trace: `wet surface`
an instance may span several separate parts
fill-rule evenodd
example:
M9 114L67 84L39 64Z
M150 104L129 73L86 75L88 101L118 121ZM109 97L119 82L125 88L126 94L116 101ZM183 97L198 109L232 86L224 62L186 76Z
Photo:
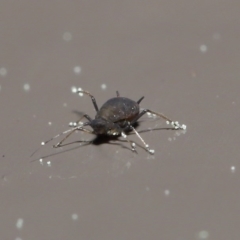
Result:
M180 240L197 239L238 240L240 216L238 212L240 199L239 182L239 128L240 51L239 46L240 4L236 1L185 1L180 2L152 1L137 3L133 1L79 1L35 2L31 4L27 1L15 2L3 1L1 5L0 74L1 142L0 181L1 239L23 240L28 239L105 239L126 240L157 239ZM86 112L92 117L96 116L89 96L78 96L72 92L72 87L80 87L91 92L96 98L99 106L118 92L123 96L136 100L145 95L140 107L160 112L171 118L187 125L187 131L166 130L169 126L162 120L148 115L142 118L137 129L146 142L155 150L155 155L148 154L144 149L137 147L137 154L132 152L127 142L102 140L85 146L76 142L60 149L52 148L60 139L43 147L31 157L32 152L39 147L40 143L69 128L68 123L78 120L78 112ZM67 143L79 140L91 140L94 136L84 133L78 133L71 137ZM140 143L135 134L128 137Z

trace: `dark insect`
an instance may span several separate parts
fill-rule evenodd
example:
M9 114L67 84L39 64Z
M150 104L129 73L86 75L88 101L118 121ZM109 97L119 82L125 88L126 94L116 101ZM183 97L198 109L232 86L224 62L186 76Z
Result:
M55 148L63 146L63 142L72 134L76 131L82 131L93 134L98 135L121 136L129 142L133 151L135 151L136 143L128 139L127 134L128 132L133 131L138 137L144 145L144 147L150 154L154 154L154 150L149 148L149 146L143 139L134 127L137 122L144 114L148 113L153 114L162 118L166 120L167 124L171 124L175 129L186 129L186 125L180 125L177 121L173 121L167 117L162 114L153 111L148 109L144 109L140 112L140 103L144 97L142 97L136 102L128 98L120 97L119 92L116 92L117 96L108 100L108 101L104 103L102 107L99 109L96 101L94 96L87 91L85 91L80 88L74 91L79 94L86 94L91 97L92 102L95 109L97 113L93 120L89 115L85 114L76 122L70 124L72 128L57 135L47 141L41 143L44 145L56 138L64 134L67 134L60 142L53 146ZM81 121L84 118L88 121L83 123ZM90 126L92 130L85 128L85 126Z

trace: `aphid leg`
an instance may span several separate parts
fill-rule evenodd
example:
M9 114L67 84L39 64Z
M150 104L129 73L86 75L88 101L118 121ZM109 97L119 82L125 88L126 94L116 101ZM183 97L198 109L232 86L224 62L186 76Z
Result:
M83 90L80 88L78 88L76 92L77 93L82 93L86 94L91 97L92 101L93 104L96 111L98 112L99 109L98 108L95 97L92 95L87 91Z
M118 97L120 97L119 91L116 91L117 98Z
M151 154L154 154L155 150L154 149L150 149L149 146L143 139L133 126L130 125L129 127L131 128L141 141L143 143L146 150L147 151Z
M125 131L123 131L122 130L121 135L125 140L126 138L126 141L130 144L132 151L135 151L136 153L135 145L136 147L136 143L128 139L127 135L123 132Z
M140 98L137 102L139 105L140 103L144 98L144 96Z
M91 117L86 114L85 114L82 116L81 117L78 121L74 122L70 122L69 125L71 127L76 127L77 125L81 125L82 127L83 123L80 121L84 118L86 118L90 123L92 121Z
M92 131L78 126L78 127L73 128L72 131L69 132L60 142L55 145L52 146L55 148L61 147L63 142L72 134L76 131L83 131L89 133L93 133Z
M56 138L57 138L72 131L74 129L70 128L72 129L69 129L63 132L58 134L55 136L44 142L41 142L42 147L43 146L50 142ZM39 148L33 152L30 157L31 157L41 148Z
M79 126L72 128L67 130L63 132L58 134L55 136L44 142L41 142L41 145L44 146L55 139L59 137L68 133L70 133L67 136L71 135L73 131L74 132L76 130L85 131L83 132L92 133L90 134L94 133L92 131L85 128L83 128ZM31 157L41 148L39 148L33 152L30 157ZM59 144L57 144L53 147L59 147ZM87 124L88 123L84 124L87 125ZM62 142L63 141L59 142L62 143ZM64 140L66 139L65 137Z
M144 109L139 115L135 117L136 118L132 120L131 125L135 123L140 118L145 114L148 113L155 114L155 115L160 117L164 119L164 121L165 119L167 124L171 124L175 129L184 129L182 130L186 129L186 125L182 124L182 126L178 121L174 121L170 119L164 115L160 113L158 113L148 109Z

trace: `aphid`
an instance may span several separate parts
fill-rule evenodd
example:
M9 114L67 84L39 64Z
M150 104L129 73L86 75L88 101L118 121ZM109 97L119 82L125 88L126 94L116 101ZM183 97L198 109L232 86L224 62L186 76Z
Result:
M72 134L76 131L82 131L96 135L121 136L128 141L131 146L132 150L135 151L136 143L129 139L127 135L128 132L133 131L137 136L143 144L145 149L151 154L154 154L154 150L149 148L149 146L143 139L133 126L146 113L158 116L165 120L166 120L167 124L171 124L175 129L186 129L186 125L180 125L177 121L173 121L167 117L162 114L148 109L144 109L140 112L140 103L144 97L142 97L136 102L128 98L120 97L119 93L120 92L116 91L116 97L110 99L99 109L96 101L94 96L87 91L85 91L80 88L74 91L79 94L85 94L91 97L92 102L94 107L96 111L96 115L93 120L89 115L85 114L75 123L70 123L71 129L63 132L42 143L44 145L56 138L64 134L67 134L60 142L53 146L53 147L57 148L63 146L63 142ZM83 123L81 121L84 118L88 121ZM85 128L86 126L90 126L92 130Z

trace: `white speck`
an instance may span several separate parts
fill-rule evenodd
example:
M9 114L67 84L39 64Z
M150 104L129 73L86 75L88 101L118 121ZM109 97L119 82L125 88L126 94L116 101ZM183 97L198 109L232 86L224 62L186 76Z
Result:
M82 126L84 123L80 121L79 123L78 121L78 125Z
M166 124L169 125L171 123L168 121L166 121Z
M39 161L42 165L43 163L43 159L41 159L43 158L39 159Z
M154 154L155 152L155 150L153 149L149 149L149 153Z
M148 114L146 115L151 116L151 113L149 112L146 113Z
M123 138L127 138L126 134L122 132L121 134Z
M134 148L135 148L136 144L134 142L130 145Z
M16 223L17 230L18 229L22 229L23 228L24 220L21 218L19 218Z
M51 165L51 161L48 161L47 164L50 168Z
M149 145L147 144L144 146L147 148L149 148Z
M79 96L83 96L84 94L80 91L84 91L83 90L82 88L78 88L77 91Z
M7 73L7 69L3 67L1 68L0 69L0 74L1 76L5 76Z
M66 41L68 41L72 40L72 34L69 32L65 32L63 35L63 39Z
M180 127L184 130L188 129L186 128L188 127L184 124Z
M164 193L167 197L170 193L170 191L169 190L165 190Z
M51 127L52 123L52 122L48 122L48 123Z
M200 47L200 51L203 53L205 53L207 50L207 46L205 45L201 45Z
M45 146L45 142L41 142L42 147L44 144Z
M208 232L203 230L204 231L200 231L197 235L199 240L200 239L208 239L209 237L209 233Z
M76 74L80 74L81 72L81 67L79 66L75 66L74 69L74 73Z
M104 90L108 87L107 86L106 84L102 84L101 86L102 90Z
M77 125L77 123L75 122L70 122L69 125L71 127L73 127Z
M63 107L67 107L67 103L63 103Z
M78 214L74 213L73 215L72 213L72 220L78 220Z
M76 93L77 92L77 88L74 86L72 86L71 89L72 93Z
M231 166L231 171L234 172L235 172L236 168L235 166Z
M30 89L30 85L26 83L27 84L24 84L23 88L25 91L29 91Z
M172 138L170 137L169 136L168 141L172 141Z

